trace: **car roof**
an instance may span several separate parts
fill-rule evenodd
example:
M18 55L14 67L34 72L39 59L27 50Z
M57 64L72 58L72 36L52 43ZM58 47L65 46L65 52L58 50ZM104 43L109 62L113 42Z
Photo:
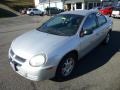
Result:
M74 11L66 11L60 14L73 14L85 16L89 14L90 13L98 12L95 10L76 10Z

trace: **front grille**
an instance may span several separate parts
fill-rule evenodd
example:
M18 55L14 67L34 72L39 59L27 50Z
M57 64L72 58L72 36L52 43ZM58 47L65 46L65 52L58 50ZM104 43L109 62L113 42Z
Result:
M15 55L14 54L14 53L11 49L10 52L11 56Z
M19 61L24 63L25 61L26 60L18 56L15 56L15 59Z
M14 50L10 50L10 53L12 57L13 57L18 61L22 63L24 63L26 59L23 58L17 55L14 55L16 54L12 51Z
M9 61L14 64L17 64L17 66L21 66L22 65L16 62L17 61L12 61L12 58L9 58Z

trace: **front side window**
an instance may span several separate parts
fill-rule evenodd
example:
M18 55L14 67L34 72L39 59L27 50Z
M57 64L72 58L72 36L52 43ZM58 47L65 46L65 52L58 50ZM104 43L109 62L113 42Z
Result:
M97 25L96 18L95 14L92 14L88 16L83 25L83 30L92 30L92 31L97 28Z
M48 33L56 35L68 36L72 36L72 35L76 34L77 31L84 17L85 16L70 14L62 14L58 15L52 18L42 25L41 27L40 27L36 29L42 32Z
M38 11L38 9L33 9L34 11Z

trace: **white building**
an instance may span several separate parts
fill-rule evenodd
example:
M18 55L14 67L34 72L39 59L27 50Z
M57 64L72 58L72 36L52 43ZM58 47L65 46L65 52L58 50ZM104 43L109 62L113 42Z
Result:
M73 10L79 10L88 9L92 9L94 7L100 6L101 5L101 1L103 2L104 1L108 1L110 0L34 0L35 2L35 7L43 11L46 10L44 9L50 6L51 7L56 7L60 9Z
M91 9L95 7L96 7L100 6L101 2L100 0L64 0L64 5L65 9L70 10L78 10Z
M41 10L42 11L46 10L44 9L50 6L51 7L57 7L59 9L63 9L63 4L62 0L34 0L35 4L35 7Z

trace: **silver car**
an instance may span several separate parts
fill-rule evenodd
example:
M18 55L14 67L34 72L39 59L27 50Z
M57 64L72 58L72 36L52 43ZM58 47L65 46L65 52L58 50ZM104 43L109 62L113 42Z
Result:
M29 8L26 13L29 15L33 16L34 15L43 15L44 13L40 10L36 8Z
M35 30L28 32L16 38L12 43L9 50L9 61L14 71L15 71L22 76L28 79L35 81L43 80L53 78L53 77L58 78L66 78L70 76L74 70L76 62L99 44L102 43L106 44L109 42L110 38L110 33L112 29L112 21L109 17L102 15L99 13L95 11L91 10L80 10L78 11L70 11L64 12L53 17Z

